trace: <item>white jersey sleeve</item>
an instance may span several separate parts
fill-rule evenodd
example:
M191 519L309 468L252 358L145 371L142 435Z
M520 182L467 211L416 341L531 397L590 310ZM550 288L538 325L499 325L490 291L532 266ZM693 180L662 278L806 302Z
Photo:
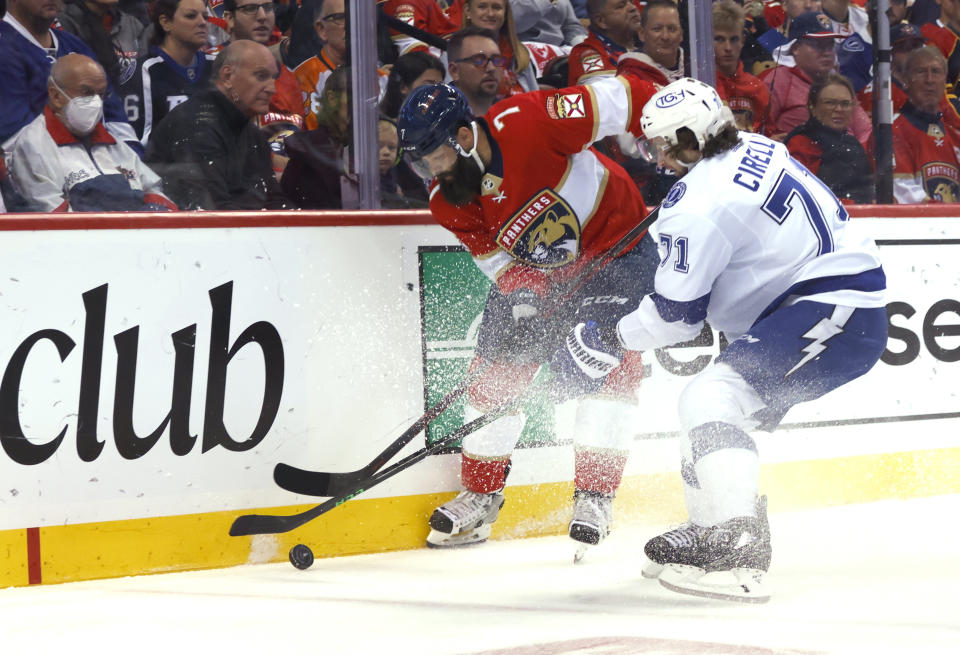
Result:
M690 204L678 211L664 213L664 207L668 210L677 203L668 199L661 209L661 217L650 231L659 244L661 262L655 277L655 292L642 300L638 309L619 322L620 338L627 347L634 350L646 350L695 338L702 329L714 282L726 268L736 246L716 222L716 213L700 216ZM685 182L681 180L674 185L668 198L680 199L690 191Z

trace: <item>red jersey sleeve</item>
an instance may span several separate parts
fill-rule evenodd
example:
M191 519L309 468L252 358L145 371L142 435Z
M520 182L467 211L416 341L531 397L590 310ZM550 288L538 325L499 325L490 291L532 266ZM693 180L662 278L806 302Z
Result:
M486 116L495 138L529 142L531 148L549 148L562 154L573 154L583 150L602 138L627 132L640 135L640 118L643 106L656 92L656 87L651 83L632 76L612 76L596 80L592 84L555 90L532 92L508 99L494 105Z
M604 53L592 46L587 42L582 42L572 48L568 58L568 84L572 86L584 84L588 80L594 77L615 74L615 69L607 65L604 57Z
M785 144L791 156L804 166L812 173L816 175L821 163L822 155L822 150L819 146L806 136L797 134L788 141Z

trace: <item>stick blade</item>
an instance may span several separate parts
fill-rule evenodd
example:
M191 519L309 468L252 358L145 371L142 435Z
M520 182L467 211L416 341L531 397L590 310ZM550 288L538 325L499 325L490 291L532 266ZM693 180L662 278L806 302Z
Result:
M229 532L229 536L247 536L259 534L276 534L286 532L292 529L296 525L289 525L289 519L292 517L250 514L237 517L231 526Z
M278 463L274 468L273 477L276 484L285 490L302 495L321 496L331 496L336 494L330 492L331 473L326 472L305 470L282 463Z

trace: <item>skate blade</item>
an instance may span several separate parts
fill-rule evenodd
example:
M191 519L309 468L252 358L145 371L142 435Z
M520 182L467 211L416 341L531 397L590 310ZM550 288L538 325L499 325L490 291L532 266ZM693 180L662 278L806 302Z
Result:
M587 553L591 546L587 544L579 544L576 548L573 559L573 563L576 564L582 563Z
M477 544L485 542L489 538L491 531L491 526L487 524L471 530L466 531L453 535L435 530L431 530L426 540L426 545L431 548L452 548Z
M641 571L641 575L645 578L650 579L655 579L659 578L664 569L664 565L651 561L648 562Z
M674 592L706 598L743 603L767 603L770 599L770 592L764 582L764 572L757 569L738 568L723 572L713 572L722 576L723 582L703 580L708 575L702 568L677 564L667 564L659 578L661 585Z

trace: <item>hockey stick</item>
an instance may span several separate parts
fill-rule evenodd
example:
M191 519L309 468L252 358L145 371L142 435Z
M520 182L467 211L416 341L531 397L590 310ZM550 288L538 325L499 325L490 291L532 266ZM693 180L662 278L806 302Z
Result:
M303 495L322 496L338 496L357 486L360 482L378 470L463 394L484 369L480 368L445 396L367 465L355 471L343 472L310 471L279 462L274 469L274 480L277 485L289 491ZM591 260L564 288L550 304L554 307L560 306L571 297L608 262L626 251L632 243L642 236L658 216L659 206L627 233L602 256ZM556 313L555 309L548 317Z
M355 471L343 472L310 471L282 463L276 465L273 475L275 483L283 489L302 495L323 496L338 496L357 486L360 482L372 475L391 459L462 395L487 367L481 367L449 392L380 453L367 465Z
M428 447L423 448L411 454L392 465L361 480L353 487L306 511L292 515L262 515L254 514L238 516L229 529L230 536L244 536L260 534L274 534L287 532L297 528L346 502L419 462L431 455L439 452L457 440L497 419L518 407L532 396L529 390L519 398L462 426Z
M229 531L230 536L245 536L257 534L273 534L286 532L295 529L357 496L433 454L440 452L454 442L521 406L540 389L532 387L518 398L464 425L428 447L418 450L385 469L367 477L341 493L310 509L294 515L243 515L234 520ZM589 279L612 259L626 251L633 242L641 238L659 214L659 206L626 234L602 256L590 261L567 286L563 295L568 299Z

